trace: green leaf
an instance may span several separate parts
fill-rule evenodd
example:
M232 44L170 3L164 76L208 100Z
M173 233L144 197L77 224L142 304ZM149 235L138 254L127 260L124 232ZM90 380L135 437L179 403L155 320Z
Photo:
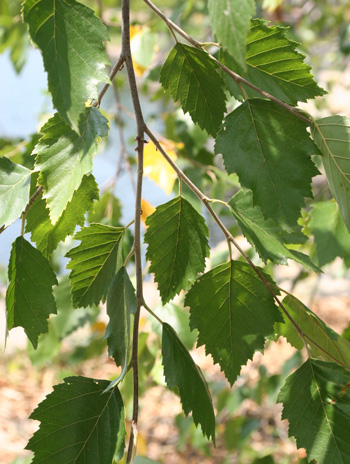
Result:
M298 448L306 448L309 462L314 458L318 464L345 464L349 461L350 451L349 432L350 424L350 394L349 390L350 380L349 372L336 364L312 359L308 359L298 370L288 377L278 396L278 402L283 403L283 410L282 419L289 419L289 436L295 436Z
M72 290L73 307L82 307L91 306L105 301L108 290L116 270L116 265L118 246L123 233L125 229L99 224L92 224L88 227L85 227L73 237L77 240L81 240L81 244L71 250L65 255L72 260L67 264L67 268L71 269L70 278Z
M183 289L187 289L196 278L198 273L205 270L205 258L209 256L208 235L208 229L202 216L193 208L189 202L180 196L179 196L166 203L157 207L155 212L147 218L146 223L148 227L145 236L145 241L148 245L146 257L151 262L150 271L154 273L163 304L167 302Z
M124 378L126 374L129 360L130 342L130 315L135 313L137 304L135 291L127 272L124 266L122 266L112 281L107 297L107 313L109 317L109 322L107 326L105 336L108 346L108 354L114 358L116 365L122 367L122 371L118 378L111 383L108 388L111 388Z
M80 118L85 109L85 101L98 98L98 83L110 83L105 67L109 62L103 42L109 39L106 28L100 19L95 16L93 10L73 0L25 0L23 8L23 19L29 26L29 31L32 39L42 52L45 70L48 74L48 84L54 105L64 120L77 131L81 123Z
M250 18L255 12L255 4L254 0L247 0L242 2L241 0L209 0L208 8L212 29L214 34L222 46L228 50L235 57L237 62L245 69L245 61L246 39L250 26Z
M56 313L56 308L55 301L52 294L52 287L58 283L55 275L48 262L43 256L40 251L35 248L21 236L14 241L11 252L8 273L9 281L9 285L6 296L7 316L7 326L8 330L19 326L23 327L34 348L36 348L39 334L47 332L48 326L47 320L50 314Z
M31 171L25 167L15 164L5 157L0 157L0 225L4 225L6 227L15 221L19 217L29 201L30 181Z
M67 205L67 207L56 223L52 225L47 208L41 194L38 198L32 205L27 213L26 232L31 232L31 240L35 242L38 248L46 258L49 258L60 242L64 240L68 235L72 235L77 225L83 226L85 221L85 215L86 211L92 208L93 201L98 199L99 190L94 178L91 174L90 176L84 176L81 184L74 193L72 199Z
M330 188L339 206L340 211L346 226L350 232L350 168L350 118L345 116L331 116L315 121L311 129L312 135L323 156L323 162Z
M309 226L314 237L316 246L316 252L319 265L322 266L333 261L337 257L345 258L348 262L350 259L350 238L349 233L345 226L340 214L338 204L333 200L315 203L312 205L312 209L310 213L311 220L310 218Z
M102 394L109 382L105 380L98 380L81 377L69 377L64 379L64 383L55 386L54 391L45 398L31 415L30 419L41 421L40 427L29 441L25 448L34 451L35 455L32 464L59 464L71 462L77 464L111 464L117 445L120 450L124 450L125 425L124 420L124 408L121 396L117 387L108 393Z
M75 191L81 184L83 176L90 173L93 167L93 156L96 152L98 139L108 135L108 120L95 108L87 108L81 121L80 128L80 135L73 131L61 118L57 113L41 129L43 135L33 153L37 155L35 166L35 170L40 172L38 183L44 187L44 197L50 211L50 219L54 225L71 200Z
M287 28L279 26L267 26L267 21L259 19L255 19L251 21L251 28L247 38L246 47L246 57L247 71L243 76L248 81L279 99L292 105L296 105L298 101L305 101L325 94L326 92L316 84L310 71L311 67L304 63L304 56L296 50L298 43L293 41L286 37ZM248 87L244 87L249 98L259 96L259 94ZM238 73L240 69L238 63L237 69Z
M310 157L314 153L318 152L306 129L306 124L286 110L273 102L259 99L252 99L245 102L225 118L225 123L216 140L215 152L223 154L226 169L229 174L236 172L243 187L253 190L254 204L258 204L266 218L271 218L285 229L290 231L296 225L300 212L301 207L305 204L304 197L312 197L311 183L312 177L319 173Z
M186 416L192 411L193 418L196 425L200 424L203 432L208 438L212 437L215 443L215 417L210 393L208 387L201 371L195 363L187 350L184 346L171 326L167 323L163 323L162 350L164 374L168 387L172 390L176 387L178 388L183 408Z
M199 124L201 128L206 130L209 134L215 136L220 128L224 114L226 110L225 95L223 90L224 82L217 70L217 66L207 53L201 50L181 43L177 43L170 53L162 68L160 76L160 81L164 88L169 91L175 102L180 101L184 113L189 112L194 122Z
M335 361L344 366L350 368L350 342L337 333L326 324L315 314L296 298L291 296L288 296L283 299L283 304L286 309L292 318L298 325L305 335L305 338L310 347L314 356L320 357L327 361ZM300 350L303 348L304 344L296 329L286 316L284 316L285 324L276 324L276 329L280 335L285 336L290 344Z
M253 193L250 191L243 192L241 189L229 202L232 212L237 222L243 233L248 240L257 250L262 260L266 263L268 259L275 263L286 264L288 259L292 259L302 264L307 268L316 272L321 272L312 262L308 256L297 251L288 249L284 243L285 233L271 218L265 219L259 206L253 206Z
M188 293L185 300L185 304L190 307L190 321L191 329L197 328L199 332L198 346L205 345L206 353L212 355L214 362L219 364L231 384L235 381L243 365L252 358L256 350L263 351L266 337L274 333L274 323L282 320L271 295L261 280L248 264L234 261L230 261L215 268L201 276ZM261 271L267 280L272 283L271 279Z

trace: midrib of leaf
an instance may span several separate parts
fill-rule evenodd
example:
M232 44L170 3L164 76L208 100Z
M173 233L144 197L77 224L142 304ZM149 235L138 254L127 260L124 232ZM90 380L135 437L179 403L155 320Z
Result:
M169 283L168 290L169 292L170 283L174 274L174 271L177 254L178 247L179 241L179 234L181 223L181 211L182 203L181 198L180 196L179 205L178 220L177 237L175 247L175 255L173 260L171 264L172 264L171 275L168 281ZM172 250L169 250L169 254L170 252Z
M264 153L262 144L263 142L259 137L257 128L255 122L249 99L248 101L248 105L249 111L251 115L252 123L256 136L257 141L259 145L264 164L272 185L275 193L275 196L278 200L279 205L281 210L283 210L281 203L280 198L276 189L276 187L271 176L271 174L268 168L268 164L266 163L266 159ZM267 127L269 127L264 123L260 121L258 122L260 122ZM252 151L255 150L253 146Z
M193 68L190 63L190 61L187 56L185 52L183 50L183 54L185 59L188 63L189 67L192 69L192 73L196 79L198 86L198 87L200 90L206 103L206 107L209 108L210 108L205 92L203 91L198 78ZM209 117L213 126L215 127L214 121L210 111L209 112ZM196 115L197 113L197 109L198 105L196 103ZM197 103L198 101L198 92L197 94ZM188 99L186 96L186 100Z
M30 174L31 176L31 171L29 171L25 176L21 177L21 178L17 183L12 185L10 189L5 192L1 195L0 196L5 196L3 195L7 194L16 187L16 186L22 182L23 182L24 178L29 176ZM10 173L13 172L15 171L10 171ZM4 183L3 185L5 185Z

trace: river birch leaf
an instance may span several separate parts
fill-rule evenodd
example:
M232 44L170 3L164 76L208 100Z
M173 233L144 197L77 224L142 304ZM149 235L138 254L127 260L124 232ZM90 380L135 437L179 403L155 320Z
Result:
M236 60L244 69L246 65L245 63L246 39L250 26L250 18L255 12L255 4L254 0L247 0L242 2L241 0L209 0L208 6L211 25L214 34L222 46L228 50L231 54L235 56Z
M46 258L49 258L60 242L64 240L68 235L72 235L77 225L84 226L86 212L92 208L93 201L98 199L98 187L93 176L84 176L81 184L74 193L72 199L67 205L67 207L56 223L52 225L49 215L49 212L41 195L37 198L28 211L26 218L26 232L31 232L31 240L35 242L38 248Z
M72 199L74 193L80 186L83 176L90 173L93 167L93 156L97 150L97 143L99 139L108 136L108 120L95 108L87 108L82 118L80 126L80 135L73 131L62 119L57 112L41 129L43 135L33 153L36 157L35 170L40 172L38 183L44 187L44 197L50 212L51 223L55 224L67 206L68 202Z
M339 206L340 211L346 226L350 232L350 118L345 116L331 116L316 121L312 126L312 135L323 156L323 162L330 188Z
M114 358L116 365L122 367L122 371L119 377L110 384L108 388L112 388L117 382L121 381L126 374L129 360L130 342L130 315L135 313L137 304L136 300L135 291L127 272L123 265L113 279L107 297L107 313L109 317L109 322L106 329L105 337L107 340L108 350L108 354Z
M125 416L123 402L118 387L107 393L102 394L109 382L105 380L97 380L80 376L65 378L64 383L54 386L54 391L48 395L31 414L30 418L41 422L40 426L28 443L26 448L34 452L33 464L59 464L71 462L77 464L111 464L117 448L118 455L123 454L125 435Z
M278 396L278 402L283 403L283 409L282 418L289 420L289 436L295 436L298 448L305 448L309 461L316 460L318 464L345 464L349 461L350 451L349 433L350 425L350 376L348 371L336 364L313 359L308 359L299 369L287 378Z
M326 361L335 361L344 366L350 368L350 342L337 333L325 323L314 313L295 297L288 296L283 299L283 304L291 316L306 336L305 338L309 345L313 355L321 358ZM287 338L288 342L297 349L301 350L304 345L296 329L286 316L284 324L276 324L276 329L279 334Z
M209 231L202 216L193 208L189 202L179 195L170 201L157 207L154 213L147 218L146 223L148 227L145 236L145 241L148 245L146 257L151 263L150 272L154 273L163 304L169 301L183 289L188 289L196 278L198 273L204 271L205 265L205 258L209 256L209 250L208 239Z
M26 240L21 236L14 241L11 252L8 271L9 281L9 285L6 296L7 318L7 326L8 330L19 326L23 327L34 348L37 348L38 338L40 334L47 332L48 328L48 324L47 320L50 314L56 314L56 306L52 291L52 287L58 284L56 277L48 262L39 250L36 249Z
M23 166L14 163L5 157L0 157L0 226L4 225L6 227L15 221L21 214L25 208L29 200L30 182L31 171Z
M179 101L184 112L188 112L191 116L193 121L197 123L211 135L216 136L221 125L224 114L226 110L226 99L223 89L225 84L221 76L217 71L217 66L213 60L204 51L181 43L177 43L170 53L162 68L160 76L160 81L165 90L169 90L175 102Z
M219 364L226 377L232 385L239 374L242 366L253 357L256 350L263 351L266 338L274 333L274 323L283 320L276 307L273 298L261 280L248 264L235 261L230 261L211 270L199 278L187 294L185 304L190 307L190 323L191 329L199 329L198 346L205 345L206 353L212 355L214 362ZM272 283L269 277L264 274L266 279Z
M275 263L282 264L287 264L287 260L290 259L300 263L308 269L315 272L320 272L320 269L314 265L308 256L300 252L293 250L287 248L284 243L285 233L271 218L265 219L259 206L253 206L253 195L251 191L243 192L241 189L229 202L232 212L238 224L246 238L257 250L262 260L266 263L268 259Z
M296 226L301 208L305 204L304 197L312 197L311 183L312 177L319 173L311 159L311 155L319 152L306 130L307 125L302 121L283 108L273 102L259 99L252 99L245 102L225 118L225 123L216 140L215 152L223 154L226 169L229 174L234 172L238 174L242 186L253 191L254 204L260 206L265 218L271 218L289 232Z
M42 52L45 70L48 74L48 85L52 98L54 107L58 110L63 119L78 132L81 123L80 118L85 109L85 104L87 100L97 99L99 83L109 83L106 67L109 63L103 42L109 39L107 30L101 20L95 16L93 10L84 5L73 0L25 0L23 8L23 19L28 24L31 38Z
M105 301L109 287L115 274L117 261L118 246L124 230L122 227L115 227L99 224L91 224L75 234L74 239L81 240L81 244L71 249L66 255L70 260L66 267L72 270L69 275L72 288L72 293L73 307L77 308L82 307L91 306Z
M211 436L215 443L215 417L210 393L206 382L200 369L194 362L188 351L184 346L174 330L169 324L163 322L162 347L162 354L163 358L164 374L168 387L172 390L177 386L186 417L192 411L193 418L196 425L200 424L204 435L210 439Z
M287 28L279 26L268 26L266 21L259 19L254 19L251 23L251 28L247 38L246 49L246 56L247 72L243 75L248 81L279 99L292 105L296 105L298 101L303 101L324 95L326 92L316 84L310 71L310 67L304 61L305 56L296 50L299 44L286 37L286 32ZM260 95L248 87L244 87L249 97L256 97Z

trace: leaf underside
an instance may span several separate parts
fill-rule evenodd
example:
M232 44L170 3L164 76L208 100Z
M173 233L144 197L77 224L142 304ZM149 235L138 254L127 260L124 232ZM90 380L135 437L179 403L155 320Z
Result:
M97 98L99 83L109 83L106 67L109 63L103 42L108 40L107 30L102 21L94 15L94 11L84 5L73 0L25 0L23 8L23 20L28 23L31 37L42 53L45 69L48 74L48 85L52 98L54 107L58 110L63 119L78 132L80 124L80 118L85 109L85 101Z
M253 357L255 350L263 351L266 337L271 336L274 331L273 326L276 321L283 322L271 295L265 286L248 264L234 261L230 261L217 267L206 273L198 279L186 296L185 304L190 307L190 323L191 329L199 329L198 346L205 345L206 353L212 355L214 362L219 364L229 381L232 385L241 371L241 366ZM265 275L266 280L271 280Z
M72 289L72 293L73 307L82 307L91 306L105 301L109 287L116 271L118 248L124 229L100 224L91 224L75 234L74 239L81 240L81 244L76 247L71 249L66 255L70 260L66 267L71 270L69 277Z
M157 207L154 213L147 218L146 223L148 227L145 236L145 241L148 245L146 256L151 263L150 272L154 273L163 304L170 300L183 289L188 289L196 278L198 273L204 271L205 265L205 259L209 254L208 237L209 231L202 216L193 208L189 202L182 197L178 196L166 203Z
M116 451L124 450L125 425L124 420L124 406L118 388L104 394L103 392L110 381L79 377L69 377L64 379L64 383L55 386L53 392L46 397L32 414L30 418L41 422L39 429L28 442L26 449L34 451L34 457L31 464L60 464L65 463L86 464L111 464Z

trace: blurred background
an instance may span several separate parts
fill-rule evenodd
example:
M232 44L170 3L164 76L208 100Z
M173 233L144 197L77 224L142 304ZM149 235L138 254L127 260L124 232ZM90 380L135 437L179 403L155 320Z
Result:
M288 438L286 422L280 420L281 406L275 404L278 391L287 375L302 363L302 356L282 338L268 346L263 357L259 352L243 370L234 387L230 388L223 375L201 349L192 352L194 359L203 369L215 399L218 439L216 449L205 439L190 418L183 415L178 397L164 388L160 355L159 328L145 316L141 320L140 351L142 392L138 453L162 463L188 463L289 464L306 463L304 450L297 451L294 442ZM39 348L34 352L20 328L13 329L6 341L5 298L7 282L7 267L12 243L20 232L19 220L0 235L0 345L3 350L0 363L0 455L2 464L27 464L32 458L23 448L39 424L27 418L40 401L67 375L79 375L109 379L117 376L116 366L107 356L104 335L107 319L103 307L72 310L69 296L65 254L74 241L71 237L54 252L51 264L60 275L60 285L54 290L59 313L50 320L49 333L40 337ZM220 160L214 160L211 139L174 105L157 83L161 65L174 42L166 27L141 0L133 0L132 5L132 48L145 119L193 182L213 198L229 198L238 186L236 177L223 175ZM326 96L300 106L316 118L335 114L350 115L350 9L348 0L257 0L257 16L270 21L275 25L288 26L287 37L303 44L298 47L305 56L319 85L329 91ZM53 112L40 52L31 46L25 25L21 21L21 3L16 0L0 0L0 156L7 156L17 163L33 163L30 154L37 140L37 132ZM130 223L134 215L135 127L128 87L124 73L120 73L105 97L101 108L110 121L110 137L100 145L93 172L101 189L101 198L88 222L104 222L114 225ZM321 276L311 275L291 262L288 267L276 266L269 270L282 287L293 292L334 329L350 340L350 301L349 286L350 244L339 239L334 231L329 231L329 240L337 240L337 246L325 257L311 241L306 250L325 271ZM212 41L206 0L157 0L157 6L198 41ZM178 189L174 174L151 149L147 156L143 200L145 214L174 195ZM188 349L193 348L197 335L185 329L189 314L181 307L183 296L162 308L156 287L150 279L145 284L148 304L176 329ZM111 40L107 47L112 64L117 60L120 48L120 1L114 0L84 1L100 15L108 28ZM227 260L226 243L208 217L212 250L211 266ZM324 200L330 199L325 177L317 176L314 187L315 197ZM131 405L131 379L126 377L121 388L128 412ZM224 217L225 223L236 236L239 231L231 216ZM240 243L259 265L259 260L242 237L238 236ZM184 194L197 209L202 206L193 195L184 188ZM306 207L304 226L311 228ZM225 214L218 204L217 213ZM238 103L232 100L231 109Z

